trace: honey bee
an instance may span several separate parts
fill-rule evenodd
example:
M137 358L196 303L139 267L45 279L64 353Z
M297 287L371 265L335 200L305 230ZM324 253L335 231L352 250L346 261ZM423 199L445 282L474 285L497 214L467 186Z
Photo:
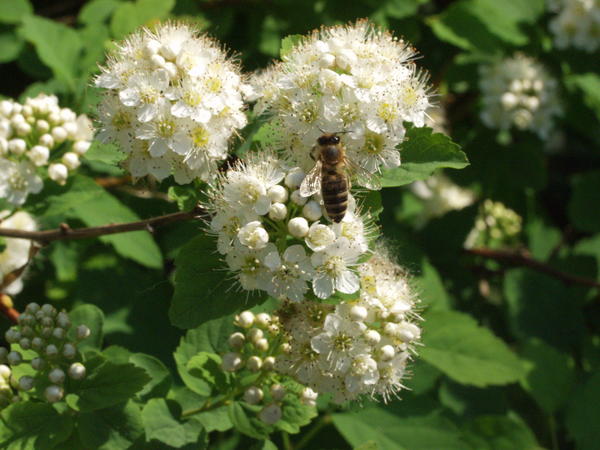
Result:
M335 133L326 133L319 137L311 155L316 161L314 168L307 174L300 187L300 196L308 197L320 191L322 196L324 206L328 217L335 223L341 222L345 216L348 206L348 198L351 185L350 178L355 176L359 184L370 189L379 190L381 186L378 179L361 167L346 157L346 151L339 136Z

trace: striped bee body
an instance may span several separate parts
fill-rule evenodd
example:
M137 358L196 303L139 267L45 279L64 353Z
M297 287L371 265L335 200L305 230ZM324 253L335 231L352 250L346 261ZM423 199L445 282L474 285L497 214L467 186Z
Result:
M341 222L345 215L348 205L348 193L349 189L348 180L345 171L345 165L343 161L330 165L323 161L321 185L321 191L324 207L328 216L332 221L337 223Z

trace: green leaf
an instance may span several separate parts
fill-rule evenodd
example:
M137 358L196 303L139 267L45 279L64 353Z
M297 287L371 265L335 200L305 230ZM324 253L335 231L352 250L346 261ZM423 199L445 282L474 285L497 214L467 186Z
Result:
M526 228L529 244L529 248L534 258L541 260L547 260L556 246L561 242L561 232L556 228L545 225L541 220L536 219L528 221Z
M280 53L280 58L284 61L286 57L292 50L292 49L304 39L304 36L299 34L295 34L293 35L289 35L281 40Z
M209 320L229 315L241 309L247 309L267 296L240 294L235 288L230 275L224 268L221 256L217 254L214 240L211 236L201 235L191 241L181 249L176 258L175 290L169 313L171 323L177 327L186 329L193 328Z
M135 3L127 2L123 3L115 10L110 23L111 32L115 38L120 38L134 31L140 26L147 25L151 22L166 17L175 4L175 0L137 0Z
M33 13L33 8L28 0L0 0L0 23L10 23L15 24L21 22L25 18Z
M174 356L179 374L186 385L193 391L206 396L210 395L211 388L205 381L193 376L188 372L187 367L188 363L193 357L201 352L218 353L226 350L227 346L227 339L235 329L232 317L224 317L205 322L195 329L188 331L181 341L175 352Z
M600 422L600 373L598 371L587 380L585 384L579 386L577 390L571 398L566 416L566 424L569 434L577 443L577 450L593 450L598 448L598 442L600 442L600 427L597 426Z
M495 336L486 328L478 326L475 320L466 314L450 311L433 311L427 315L424 323L423 340L424 347L419 350L421 358L437 368L459 383L470 384L480 387L491 385L506 384L519 380L523 373L523 367L520 361L504 342Z
M433 414L429 416L398 416L381 408L367 408L359 411L333 415L333 422L338 431L342 434L349 444L356 447L371 441L376 443L379 450L421 450L442 449L447 450L464 449L464 444L460 442L458 430L448 419Z
M600 232L600 208L598 208L598 194L600 191L600 171L596 171L575 175L572 179L572 195L568 205L568 210L569 216L573 224L582 231L595 232Z
M78 349L82 352L91 349L99 350L101 348L103 340L103 335L104 313L97 306L90 304L85 304L75 307L69 314L72 324L72 326L69 332L69 336L73 339L75 338L76 327L80 325L86 325L90 330L90 336L83 340L78 345Z
M116 364L110 361L105 361L87 374L83 380L73 383L74 387L73 392L66 396L67 405L78 411L92 411L108 407L126 401L142 390L150 378L143 369L132 364Z
M269 434L269 427L257 418L256 413L245 406L245 404L238 402L233 402L229 405L228 414L229 412L229 417L235 429L240 432L255 439L266 439Z
M0 441L4 449L11 450L40 449L38 450L50 449L67 440L72 433L73 425L72 418L67 415L61 415L49 403L38 403L27 401L21 401L7 407L1 411L0 416L3 424L0 428Z
M194 415L194 418L201 422L208 433L212 431L218 431L222 432L231 429L233 425L229 417L227 405L218 408L202 412Z
M115 9L122 3L117 0L93 0L86 3L81 9L79 13L78 20L83 24L98 24L107 20Z
M131 401L124 404L91 412L82 413L79 417L78 422L78 432L82 443L88 448L103 450L124 450L130 448L133 443L143 434L143 427L140 406Z
M470 448L481 450L511 450L515 449L524 450L536 450L540 448L532 431L523 423L504 416L488 415L490 416L479 416L465 426L464 431L465 440L472 446Z
M0 32L0 63L5 63L10 62L17 59L23 47L24 43L23 39L17 34L13 32Z
M525 362L527 372L520 381L521 385L537 402L548 415L556 412L569 398L575 377L574 370L574 363L571 357L538 340L530 340L525 344L520 356Z
M176 201L176 202L180 211L190 211L196 207L200 198L200 193L196 187L192 186L171 186L168 190L168 195L169 199Z
M78 74L78 70L79 60L83 45L78 33L73 29L54 21L36 16L28 16L23 19L23 25L21 29L22 34L26 40L33 44L41 61L49 67L57 78L65 83L72 91L75 87L75 80Z
M419 358L410 364L410 377L403 382L416 396L429 391L434 387L441 374L439 370Z
M382 170L382 187L391 187L404 185L414 181L424 179L431 175L436 169L446 168L462 169L469 164L467 157L458 145L445 135L438 133L433 133L431 128L408 127L406 139L401 145L400 151L402 163L398 168Z
M65 241L54 242L50 250L49 258L54 266L57 280L63 282L75 281L77 277L79 249L78 243Z
M504 292L507 303L510 329L515 337L522 339L527 339L531 337L537 337L558 348L568 350L579 343L583 332L583 320L576 297L568 290L562 282L543 274L527 269L512 269L505 273Z
M197 442L203 432L203 427L201 423L194 418L183 423L175 419L167 403L164 399L151 399L144 407L142 414L143 423L146 431L146 441L150 441L154 439L164 443L172 447L178 448L188 444Z
M112 144L106 144L94 139L88 151L84 154L83 161L96 161L111 165L117 166L122 161L126 158L126 155L118 149L118 147Z
M566 83L574 86L581 90L585 104L594 112L598 120L600 120L600 76L595 73L587 73L583 74L569 76L565 81Z
M395 19L401 19L415 14L417 11L420 4L426 3L427 0L387 0L384 5L383 9L387 16L391 17Z
M187 364L187 370L190 375L201 380L213 388L216 392L221 394L230 388L230 384L228 375L221 367L222 361L221 357L217 354L205 352L200 352L189 360ZM203 391L198 393L203 395ZM188 387L192 389L192 385Z
M317 416L317 411L316 407L305 405L300 400L304 386L290 379L281 382L287 393L284 397L280 405L282 409L282 417L275 425L276 428L290 434L298 433L302 427L310 423L313 418Z
M159 360L153 356L141 353L134 353L129 358L129 362L143 369L152 378L137 395L140 400L145 401L155 397L165 397L172 383L172 377L167 367Z

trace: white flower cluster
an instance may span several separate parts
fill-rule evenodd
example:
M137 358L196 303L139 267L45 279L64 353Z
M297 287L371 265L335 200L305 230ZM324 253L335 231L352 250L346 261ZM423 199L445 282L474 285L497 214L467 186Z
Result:
M0 237L0 282L2 285L6 276L26 265L29 260L29 256L32 243L28 239L8 238ZM38 228L35 220L28 213L21 211L17 212L11 215L9 211L2 211L0 214L0 228L8 228L26 231L34 231ZM7 294L14 295L20 292L24 286L21 277L14 280L5 286L3 291Z
M280 376L273 377L276 359L273 355L279 353L281 345L288 345L281 342L282 335L280 322L278 316L265 313L254 314L250 311L244 311L236 317L235 325L242 329L230 335L228 343L233 351L222 356L222 368L229 372L238 372L245 368L252 373L261 373L262 377L254 378L252 384L244 387L242 398L247 404L257 407L257 417L264 423L268 425L275 425L282 417L287 405L299 400L303 405L314 408L318 394L311 389L287 380L279 380ZM273 343L278 343L279 347L273 347ZM241 375L242 379L250 379Z
M430 91L426 74L418 70L414 62L416 51L403 41L365 21L359 21L352 25L321 28L302 40L283 57L283 61L258 74L251 82L255 93L248 98L258 100L255 111L259 113L267 112L275 115L274 131L277 147L283 149L286 157L290 162L306 171L314 165L308 151L323 133L344 132L344 142L350 159L371 173L375 173L382 167L396 167L400 165L400 154L396 148L405 136L404 121L412 122L417 126L423 126L430 101Z
M134 178L150 175L161 180L173 173L177 183L184 184L198 178L208 182L216 173L217 163L227 158L228 141L247 121L243 108L242 91L244 87L238 66L215 41L198 33L186 24L168 23L157 26L153 31L143 30L132 35L117 47L96 80L96 86L106 89L99 111L102 128L98 138L118 144L128 157L124 164Z
M5 198L14 205L22 205L29 194L40 192L44 184L38 173L38 168L47 167L48 177L59 184L64 184L68 177L69 171L77 168L80 164L79 158L88 150L93 134L92 122L84 115L77 116L71 109L59 107L57 96L41 94L34 98L27 98L24 105L8 99L0 101L0 198Z
M600 1L596 0L554 0L550 2L550 9L559 14L550 21L549 27L554 35L554 41L557 47L563 49L571 46L591 53L600 48Z
M305 175L299 168L287 169L270 153L251 154L243 163L239 163L219 178L216 186L209 194L210 203L206 206L214 213L210 226L211 230L218 235L218 251L226 256L226 262L245 290L264 290L275 298L299 301L304 299L310 287L318 298L325 299L337 292L348 294L356 292L360 287L357 269L360 257L368 251L367 226L352 204L341 222L332 224L326 220L318 194L309 198L301 196L298 189Z
M519 241L519 236L522 230L522 218L514 211L508 208L502 203L486 199L476 219L474 227L467 237L464 245L466 249L481 246L494 248L515 246Z
M36 388L43 387L44 398L50 403L60 401L64 396L64 384L67 376L74 380L82 380L86 374L86 367L81 362L71 362L78 356L77 343L90 335L90 329L84 325L77 326L73 331L73 338L67 336L72 326L68 313L63 311L59 312L50 304L40 305L36 303L30 303L19 317L19 324L8 329L5 334L5 340L10 344L17 344L23 350L34 350L38 355L29 361L30 367L38 373L34 375L23 375L17 380L10 380L18 390L26 392ZM25 362L20 351L0 347L0 363L12 366L17 366Z
M553 127L554 118L562 113L562 109L559 102L558 85L543 66L533 58L518 53L512 57L499 60L495 64L480 67L480 88L482 92L482 110L480 115L483 122L491 128L506 130L514 126L522 130L530 130L536 133L543 139L547 138Z
M471 190L465 189L455 184L445 175L438 173L425 180L414 181L410 186L410 189L415 196L422 200L423 204L423 209L418 217L416 221L416 226L421 227L431 219L436 217L440 217L450 211L462 209L472 204L475 200L475 195Z
M406 366L420 337L420 329L415 323L418 317L414 311L415 301L407 283L405 273L388 258L384 251L379 251L367 262L360 266L361 290L359 298L353 301L343 302L335 306L309 301L296 304L288 303L278 315L288 336L289 344L284 354L277 357L275 366L280 372L290 375L320 394L331 393L336 403L355 399L362 395L379 396L386 400L396 395L403 386L402 381L406 373Z
M9 366L4 364L0 364L0 409L1 409L10 404L19 400L19 397L14 392L10 382L12 372Z

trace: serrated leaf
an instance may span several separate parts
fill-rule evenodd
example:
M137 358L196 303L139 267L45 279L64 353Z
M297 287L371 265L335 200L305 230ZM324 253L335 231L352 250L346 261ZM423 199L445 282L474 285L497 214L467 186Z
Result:
M78 33L73 29L54 21L36 16L28 16L23 19L23 25L21 29L22 34L26 40L33 44L41 61L49 67L57 78L65 83L71 89L75 89L75 80L78 75L78 64L83 45Z
M258 419L254 411L249 411L241 402L232 402L228 409L229 417L235 429L241 433L256 439L266 439L269 434L269 427Z
M110 25L112 35L116 38L120 38L132 32L141 26L147 25L156 20L166 17L175 4L175 0L138 0L135 2L127 2L123 3L115 9Z
M0 23L16 24L23 20L25 17L30 16L33 12L33 8L28 0L0 0Z
M472 317L462 313L450 311L433 311L427 315L424 323L423 340L424 345L419 351L420 357L460 383L483 387L489 385L507 384L519 380L524 370L521 362L515 354L508 348L504 342L495 336L486 328L480 327Z
M71 416L59 414L49 403L36 403L28 401L21 401L4 408L0 413L0 418L4 424L0 428L0 442L3 449L12 450L38 449L43 450L52 448L68 439L72 432L73 422Z
M205 352L200 352L189 360L186 366L187 371L190 375L203 381L213 388L217 393L223 393L230 385L228 375L221 367L222 361L221 357L217 354ZM204 392L199 392L197 393L201 394Z
M186 329L193 328L209 320L229 315L243 308L246 309L267 297L259 294L248 296L237 292L230 274L224 268L221 256L217 254L214 240L211 236L201 235L191 241L181 249L176 258L175 291L169 311L169 317L173 325Z
M193 417L202 423L207 432L216 431L222 432L231 429L233 426L228 414L228 406L223 406L221 407L195 414Z
M349 444L355 447L371 442L376 443L379 450L423 450L438 449L451 450L465 449L459 438L459 433L455 426L449 420L434 414L429 416L398 416L381 408L367 408L356 412L351 412L332 415L333 422L338 431L342 434Z
M593 450L598 448L598 442L600 442L600 427L597 426L600 421L600 373L593 374L582 386L581 384L572 396L567 410L566 421L566 425L570 436L577 442L579 450Z
M224 317L205 322L195 329L188 331L181 340L174 355L179 374L186 385L193 391L206 396L210 395L211 390L209 385L204 381L197 378L189 374L187 367L188 362L196 355L201 352L218 353L224 351L227 347L227 339L235 329L232 317Z
M402 162L399 167L392 169L383 169L381 183L383 187L391 187L404 185L414 181L424 179L431 175L436 169L447 168L462 169L469 164L467 157L457 144L451 141L449 137L440 133L433 133L431 128L408 127L405 141L401 144L400 153Z
M144 407L142 413L143 424L146 431L146 441L150 441L154 439L164 443L172 447L178 448L188 444L197 442L203 432L203 425L195 418L182 423L174 418L167 402L163 399L151 399Z
M535 450L540 449L532 432L524 423L502 416L488 415L490 416L481 416L476 418L464 427L464 433L465 439L471 446L470 448L482 450L511 450L515 449L524 450Z
M109 361L105 361L93 370L89 372L83 380L74 383L73 393L68 394L66 398L67 404L72 408L79 411L91 411L101 409L121 403L133 397L137 392L141 391L150 380L144 369L131 364L116 364Z
M573 224L582 231L595 232L600 232L600 208L598 208L598 194L600 191L600 171L595 171L576 175L572 179L572 195L568 205L568 210L569 216Z
M164 397L169 390L172 382L172 377L167 367L159 360L153 356L141 353L137 353L130 355L129 360L132 364L145 370L145 371L152 379L145 385L143 389L135 395L143 401L145 401L155 397Z
M521 358L525 361L527 372L520 381L522 387L529 392L546 413L550 414L558 410L568 400L575 377L573 361L568 355L557 350L539 340L529 340L525 345L520 354Z
M99 350L102 347L103 337L104 313L97 306L90 304L86 304L75 307L69 314L72 324L69 334L70 338L75 340L75 332L78 325L86 325L90 330L90 335L79 343L78 344L78 349L82 352L91 349Z
M299 34L295 34L293 35L289 35L281 40L280 53L280 58L285 61L286 56L291 52L294 47L301 42L304 36Z
M81 442L88 448L103 450L124 450L130 448L133 443L143 434L143 427L140 406L131 401L124 404L81 414L78 420L78 432Z

